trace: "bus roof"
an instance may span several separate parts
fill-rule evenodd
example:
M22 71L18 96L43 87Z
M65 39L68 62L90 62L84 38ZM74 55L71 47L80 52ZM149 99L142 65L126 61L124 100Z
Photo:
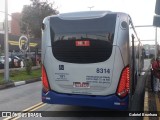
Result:
M103 17L108 14L122 14L129 15L125 13L116 12L106 11L84 11L82 12L77 12L63 13L57 15L49 16L52 17L59 17L60 19L69 20L84 19L86 19L99 18Z

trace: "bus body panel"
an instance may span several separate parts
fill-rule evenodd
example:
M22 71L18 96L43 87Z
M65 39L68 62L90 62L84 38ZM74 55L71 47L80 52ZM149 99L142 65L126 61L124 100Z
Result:
M124 66L127 66L129 63L129 27L128 23L129 25L128 19L128 15L122 14L119 16L119 28L118 26L119 30L117 32L118 36L117 34L118 37L117 42L117 46L119 47L122 57ZM125 24L127 25L123 27L122 25Z
M106 15L111 13L111 11L91 11L93 12L89 11L86 11L82 12L76 12L68 13L64 13L57 15L52 16L55 17L59 17L60 19L67 20L79 20L82 19L80 20L88 19L92 19L104 17Z
M49 25L50 25L49 22L49 17L46 17L43 21L42 25L43 23L45 28L42 33L42 49L41 47L42 51L41 54L41 58L42 64L45 60L45 54L48 46L51 46L50 38L51 40L50 35L50 29L48 29Z
M51 47L47 47L45 58L48 61L44 61L44 63L49 80L50 85L51 89L57 92L62 93L76 94L101 95L108 95L113 94L116 92L117 86L118 81L119 83L119 78L121 74L121 70L123 69L124 65L119 63L123 63L120 52L118 48L119 47L114 46L113 49L111 57L106 61L101 63L87 64L77 64L61 62L57 60L52 56L51 57L52 52ZM89 83L89 86L85 88L81 87L75 87L73 82ZM59 66L63 66L64 68L62 71ZM114 65L114 59L116 60ZM114 67L116 64L116 70ZM118 51L117 52L117 53L114 52ZM99 70L103 69L102 70L102 71ZM104 73L99 73L102 72ZM112 77L113 74L113 79Z
M124 110L128 109L128 104L129 98L127 95L125 98L121 99L115 95L105 96L96 96L82 95L66 94L64 94L58 93L54 91L50 91L46 94L42 92L42 102L52 104L58 104L69 105L82 106L86 106L102 108L106 108L114 110Z

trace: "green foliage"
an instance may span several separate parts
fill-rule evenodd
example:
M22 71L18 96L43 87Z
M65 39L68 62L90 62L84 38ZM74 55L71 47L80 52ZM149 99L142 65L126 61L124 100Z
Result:
M30 75L32 71L32 60L30 59L26 59L25 62L26 68L25 66L27 74Z
M27 80L31 80L32 79L41 77L41 69L35 69L37 70L32 70L32 72L29 76L24 69L24 71L16 71L18 70L14 71L10 71L10 80L14 81L14 82L18 81ZM4 81L4 74L2 73L0 73L0 86L2 84L6 84L6 81Z
M59 13L54 9L53 8L53 4L55 3L48 3L48 1L47 0L43 1L39 0L31 0L31 5L26 5L23 7L21 23L21 32L25 34L29 34L31 36L36 38L40 38L41 36L41 26L43 19L47 16L53 15L57 13Z

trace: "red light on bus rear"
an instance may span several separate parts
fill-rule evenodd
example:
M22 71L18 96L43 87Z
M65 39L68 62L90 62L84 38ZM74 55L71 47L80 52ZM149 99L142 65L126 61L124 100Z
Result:
M80 40L82 41L76 41L75 44L77 46L84 46L85 47L90 46L90 41L82 40L84 41Z
M47 75L46 72L44 65L42 65L42 80L43 90L46 92L48 92L50 88Z
M125 97L129 92L129 88L130 74L129 66L128 66L124 68L121 75L120 80L117 91L117 95L120 97Z

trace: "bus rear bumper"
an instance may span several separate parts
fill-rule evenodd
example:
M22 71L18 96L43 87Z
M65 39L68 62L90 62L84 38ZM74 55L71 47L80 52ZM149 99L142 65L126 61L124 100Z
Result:
M42 102L50 104L61 104L68 105L85 106L95 107L111 109L116 110L127 110L128 108L128 104L129 98L127 95L125 98L121 99L114 94L113 95L105 96L99 96L83 95L68 94L64 94L58 93L54 91L50 91L46 93L43 92L43 89L42 92Z

